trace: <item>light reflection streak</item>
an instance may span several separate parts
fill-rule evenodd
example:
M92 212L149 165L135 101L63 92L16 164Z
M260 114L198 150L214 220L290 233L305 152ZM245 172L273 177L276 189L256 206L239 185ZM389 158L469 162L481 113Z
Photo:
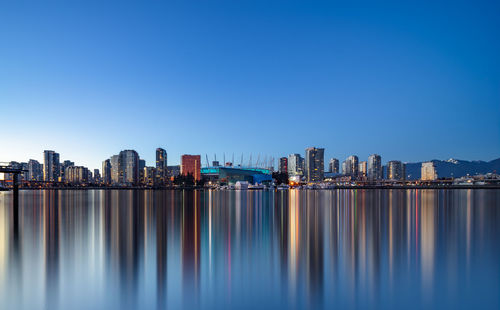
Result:
M0 300L0 308L9 308L6 282L10 286L17 280L21 284L8 291L16 298L30 296L25 308L42 299L46 307L68 308L75 299L88 308L103 304L125 309L141 306L156 294L156 301L143 307L155 306L161 308L200 307L202 302L209 303L206 307L237 308L241 299L258 308L259 300L272 301L286 308L316 308L352 305L363 307L396 300L402 293L417 305L434 305L440 292L457 300L463 296L459 282L466 280L469 287L474 285L482 288L482 298L494 298L483 291L500 287L499 279L483 277L499 271L498 254L499 217L497 195L493 192L480 192L479 205L472 191L430 191L393 189L388 191L358 190L319 191L290 190L273 192L257 191L228 192L224 191L48 191L23 193L20 258L15 262L11 257L10 209L5 206L7 199L0 200L0 296L7 296L7 300ZM481 282L476 277L482 270ZM455 207L459 201L464 207Z
M436 204L435 191L423 190L421 200L422 205L420 211L421 215L420 242L420 260L422 271L422 283L425 301L431 300L429 296L432 292L432 278L434 274L434 263L435 231L434 207Z
M209 216L208 223L208 235L209 233L208 240L208 245L209 251L208 255L209 263L209 278L212 279L212 271L213 273L212 266L212 217L213 199L214 199L213 195L213 191L209 191L208 196L209 205L208 216Z
M9 245L8 240L9 232L7 231L9 228L9 214L5 205L5 199L3 193L0 193L0 203L3 207L0 208L0 297L4 296L1 293L5 291L5 289L7 274L6 275L7 270L6 267L8 263L8 253L9 253L8 249Z
M296 292L297 288L297 274L298 268L299 242L300 244L299 235L300 228L299 225L298 202L297 195L298 197L298 190L293 189L289 191L289 214L290 212L289 219L289 238L290 242L289 249L289 282L292 301L295 297Z
M472 189L471 191L470 189L466 191L467 198L466 199L466 210L467 208L466 217L466 258L467 274L469 274L470 270L470 261L471 243L471 239L472 231L471 233L472 223Z

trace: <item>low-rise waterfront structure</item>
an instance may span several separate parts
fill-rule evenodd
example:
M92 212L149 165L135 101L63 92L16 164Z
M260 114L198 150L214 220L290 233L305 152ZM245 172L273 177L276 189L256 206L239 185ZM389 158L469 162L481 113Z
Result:
M258 168L248 168L226 167L207 167L201 169L201 173L204 179L208 182L212 184L226 184L233 185L239 181L244 181L250 184L272 183L272 177L270 169Z

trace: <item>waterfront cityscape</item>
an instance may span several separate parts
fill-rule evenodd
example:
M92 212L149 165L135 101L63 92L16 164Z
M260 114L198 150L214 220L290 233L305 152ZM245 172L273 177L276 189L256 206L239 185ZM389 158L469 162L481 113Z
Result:
M291 1L287 0L147 1L25 1L2 1L0 11L0 310L168 310L310 310L350 309L397 310L500 310L500 1Z
M11 196L0 192L0 309L292 309L372 308L379 309L499 309L500 270L498 238L500 226L498 191L489 189L433 190L336 190L320 191L295 189L290 191L136 190L62 190L20 191L20 232L17 240L13 232Z
M372 154L365 160L361 160L355 155L348 156L340 166L338 158L330 158L325 170L324 148L309 147L305 149L304 156L297 153L282 157L275 161L272 157L260 159L260 155L253 163L251 157L245 165L243 155L238 163L233 160L220 163L215 154L213 162L209 160L206 154L204 163L201 155L183 154L180 159L180 165L168 165L168 153L163 147L155 150L156 160L153 166L148 166L135 150L123 150L107 159L103 160L101 169L93 169L77 165L72 160L62 160L56 151L46 149L43 153L43 162L31 159L27 162L9 162L4 165L5 169L19 169L19 179L15 181L23 188L57 188L80 187L147 188L202 187L225 189L253 189L276 188L283 189L292 187L319 188L382 186L446 186L455 185L500 186L500 176L494 170L484 174L460 175L453 177L439 177L433 161L421 162L420 177L409 176L406 172L406 164L398 160L390 160L383 167L381 155ZM5 173L3 179L0 183L5 189L13 186L13 179L18 175L13 173Z

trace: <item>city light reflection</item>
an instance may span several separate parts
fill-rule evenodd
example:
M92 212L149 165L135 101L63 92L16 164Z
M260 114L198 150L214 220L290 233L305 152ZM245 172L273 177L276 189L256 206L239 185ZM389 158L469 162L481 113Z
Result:
M374 308L398 307L415 308L422 306L433 308L471 306L480 299L489 309L498 306L497 293L499 289L500 255L498 240L500 229L499 197L497 191L447 190L292 190L286 191L154 191L132 190L60 191L21 191L19 239L13 237L11 216L10 193L0 193L0 308L65 308L80 309L113 307L126 309L139 308L207 308L232 307L253 308L265 305L281 308L326 308L349 305Z

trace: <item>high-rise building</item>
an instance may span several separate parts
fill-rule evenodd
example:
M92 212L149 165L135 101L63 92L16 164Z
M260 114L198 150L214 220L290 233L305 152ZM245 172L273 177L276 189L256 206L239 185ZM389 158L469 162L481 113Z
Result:
M114 155L110 158L111 170L111 183L115 184L119 184L123 182L122 179L122 177L120 173L120 156L118 155Z
M167 166L168 168L167 161L167 154L166 150L161 148L157 148L156 151L156 177L158 181L160 184L164 184L166 182L167 178Z
M310 147L311 148L306 148L305 153L305 173L307 182L322 182L324 177L324 148L320 148Z
M68 166L65 170L65 182L74 184L78 184L85 183L89 182L89 176L91 177L91 174L89 175L89 170L85 167L80 166L76 166L72 165L74 166Z
M145 160L141 159L139 159L139 169L138 167L139 175L139 183L144 184L145 184L145 175L144 175L146 164Z
M167 173L169 177L175 177L180 175L180 165L175 165L173 166L167 166Z
M99 169L94 169L93 178L94 183L101 183L102 180L101 177Z
M28 180L29 176L28 163L26 162L22 162L21 164L21 168L23 171L21 174L22 180Z
M421 180L425 181L429 181L436 180L437 178L437 173L433 162L431 161L429 162L423 162L421 168Z
M357 177L359 173L358 157L355 155L350 155L346 160L346 175L349 175L353 177Z
M108 160L104 160L102 164L102 182L107 185L111 184L112 180L111 166L111 162L110 159L106 159Z
M358 167L358 173L359 177L363 178L367 176L367 161L360 161Z
M201 178L201 156L199 155L189 155L185 154L181 156L181 169L180 173L185 176L189 174L193 176L196 181L199 181Z
M342 164L342 173L343 175L347 175L347 161L343 161Z
M120 174L122 178L122 182L125 183L134 185L138 183L139 179L139 157L138 153L134 150L125 150L120 152L119 157L119 166Z
M155 168L153 167L147 167L147 166L143 168L144 181L143 181L146 186L154 186L155 184L155 180L157 176L157 172Z
M289 176L301 176L303 175L304 167L304 159L298 154L290 154L288 157L287 164L288 172Z
M51 182L58 181L59 173L59 154L53 151L49 150L45 150L44 152L44 156L43 177L44 181L49 181Z
M405 178L405 165L400 161L389 161L387 165L387 179L394 180L404 180Z
M339 173L339 160L335 158L331 158L329 162L329 172L332 173Z
M282 173L288 173L288 158L286 157L281 157L279 160L279 172Z
M373 180L379 180L383 178L383 171L381 161L381 156L377 154L373 154L368 157L367 169L367 173L368 179Z
M104 183L109 184L108 181L113 184L122 185L126 184L131 185L137 185L140 180L140 175L139 170L141 163L145 165L145 162L140 160L138 153L134 150L123 150L117 155L113 155L110 159L103 162L103 173ZM108 171L110 176L108 178Z
M62 165L65 167L74 166L75 164L75 163L69 160L65 160Z
M91 172L88 168L87 171L87 182L89 183L93 183L94 181L93 175L92 170Z
M30 159L28 163L28 178L26 178L30 181L41 181L43 178L43 169L41 164L36 160Z
M59 175L60 181L65 181L65 172L67 167L74 166L74 162L73 162L69 160L65 160L64 162L60 164Z

